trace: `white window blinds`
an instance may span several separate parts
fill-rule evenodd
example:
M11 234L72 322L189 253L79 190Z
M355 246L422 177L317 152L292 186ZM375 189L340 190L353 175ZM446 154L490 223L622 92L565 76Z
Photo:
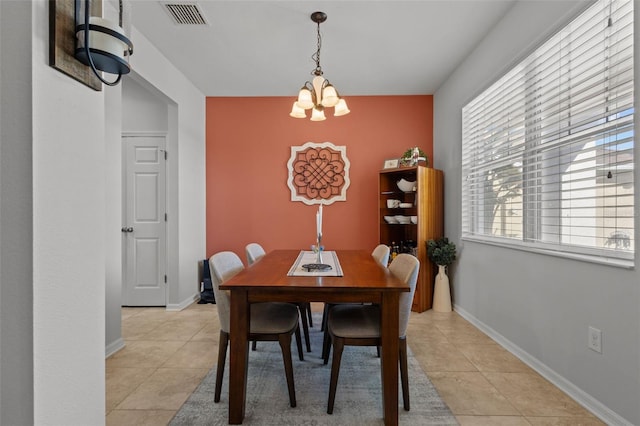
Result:
M628 260L633 259L634 241L633 119L633 2L629 0L608 0L597 2L463 108L462 173L462 227L463 237L560 252Z

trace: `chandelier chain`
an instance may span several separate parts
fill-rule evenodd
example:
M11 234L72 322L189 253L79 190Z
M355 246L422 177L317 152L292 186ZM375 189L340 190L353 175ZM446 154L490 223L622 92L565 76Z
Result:
M323 74L320 64L320 53L321 49L322 39L320 31L320 22L318 22L317 25L317 49L316 53L312 55L312 59L314 60L316 64L316 68L313 70L312 74L318 76Z

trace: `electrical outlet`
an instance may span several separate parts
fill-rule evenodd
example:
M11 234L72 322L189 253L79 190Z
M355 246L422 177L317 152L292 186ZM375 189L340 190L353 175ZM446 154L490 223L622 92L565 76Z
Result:
M602 331L589 325L588 332L588 348L598 353L602 353Z

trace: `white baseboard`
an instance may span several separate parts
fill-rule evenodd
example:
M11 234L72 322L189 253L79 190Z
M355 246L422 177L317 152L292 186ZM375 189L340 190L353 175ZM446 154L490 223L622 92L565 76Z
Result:
M189 297L178 304L167 304L166 306L166 310L169 311L180 311L184 309L200 299L199 293L195 293Z
M596 399L560 375L543 363L506 338L459 306L454 304L454 309L457 313L491 338L542 376L567 394L577 402L592 413L597 417L608 425L613 426L632 426L634 425L613 411Z
M120 338L108 345L105 349L105 358L107 358L125 347L125 341L121 338Z

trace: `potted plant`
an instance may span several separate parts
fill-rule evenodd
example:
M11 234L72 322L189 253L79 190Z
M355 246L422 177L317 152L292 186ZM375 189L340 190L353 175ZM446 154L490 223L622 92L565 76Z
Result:
M400 159L401 164L405 166L416 166L419 161L425 161L425 165L428 166L428 159L425 153L418 147L413 147L415 148L410 148L406 151L405 151Z
M456 246L445 237L436 240L432 239L428 240L427 245L427 252L429 259L439 266L449 266L456 258Z
M450 265L456 258L456 246L445 237L436 240L432 239L427 241L427 254L430 260L439 266L438 273L435 278L434 296L433 300L432 309L437 312L451 312L451 300L449 279L446 273L446 267Z

